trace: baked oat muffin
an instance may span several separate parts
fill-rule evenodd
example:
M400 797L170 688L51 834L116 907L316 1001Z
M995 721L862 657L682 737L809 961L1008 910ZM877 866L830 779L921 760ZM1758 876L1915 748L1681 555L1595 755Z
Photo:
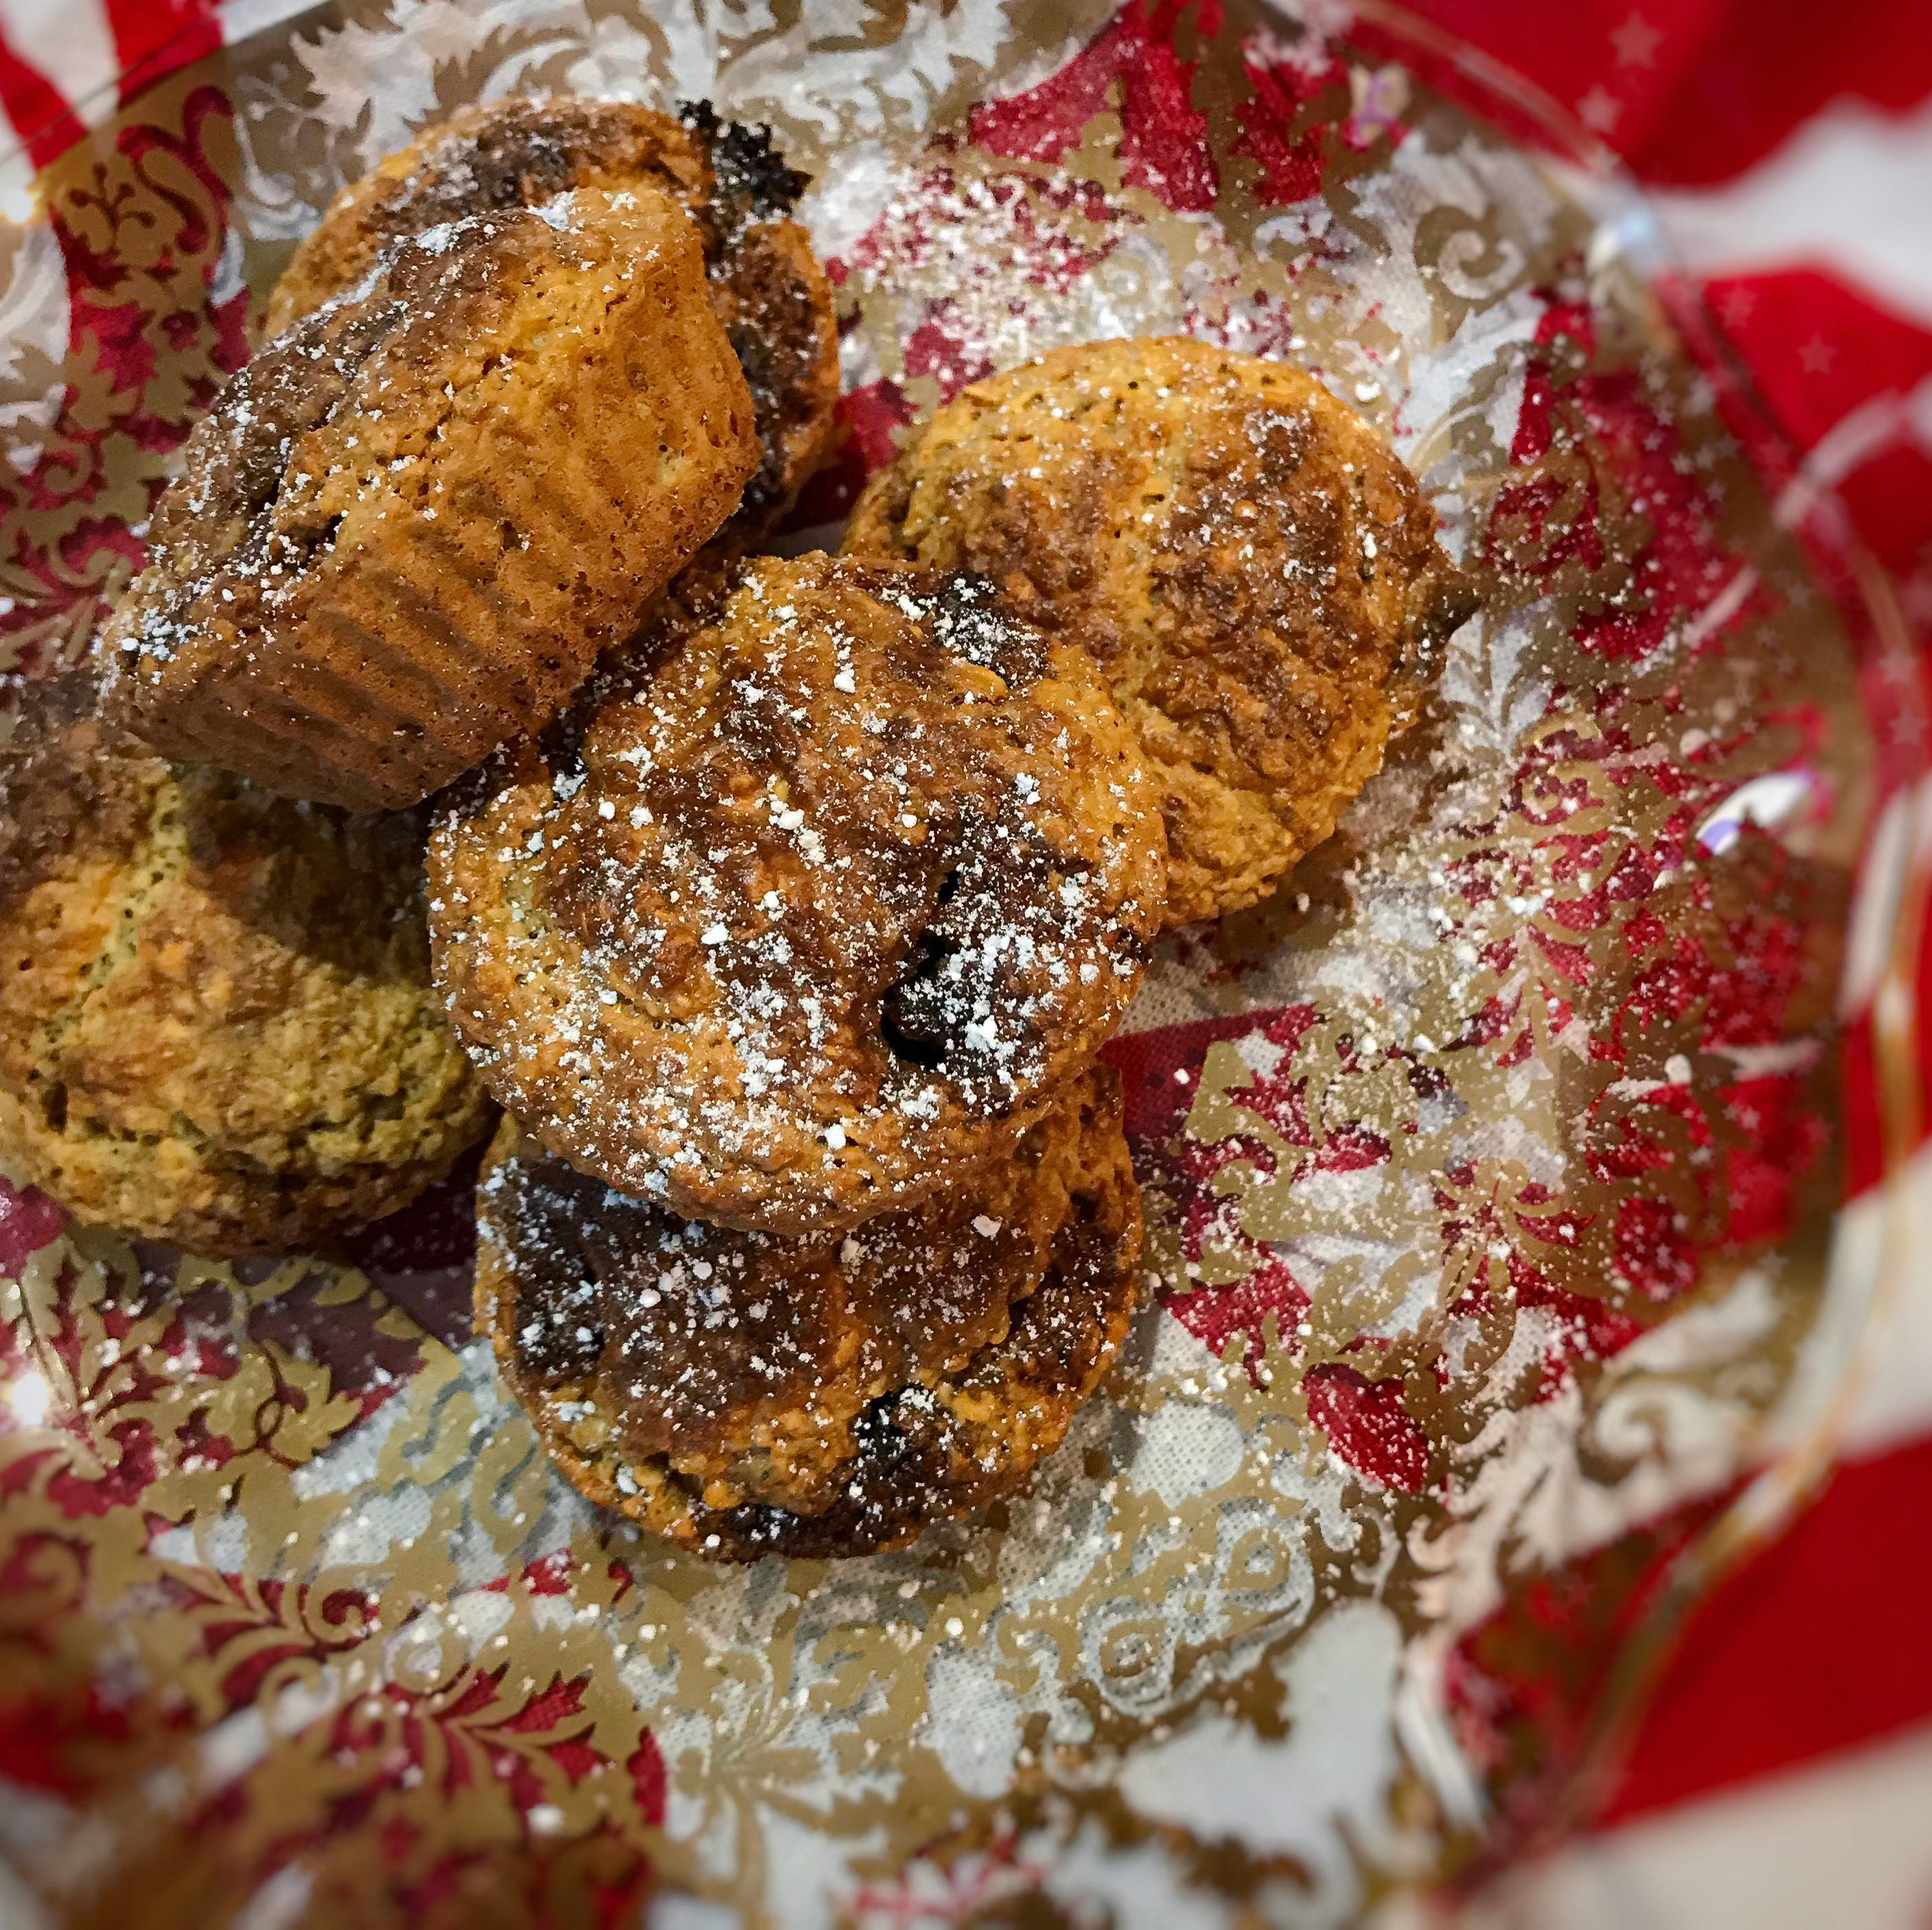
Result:
M118 716L165 755L216 761L280 793L358 809L407 805L472 766L508 735L539 726L732 510L760 458L747 388L707 295L698 233L677 204L643 187L614 197L593 191L446 224L394 245L352 289L283 332L226 386L185 447L185 471L156 509L148 560L106 632Z
M505 748L432 833L430 919L436 974L487 1082L539 1140L622 1189L694 1218L790 1234L837 1229L923 1199L1006 1152L1114 1028L1137 983L1166 890L1162 826L1135 742L1082 651L1018 624L980 579L871 568L819 555L752 565L716 622L659 636L656 652L596 682L549 732Z
M111 1224L216 1256L296 1250L404 1205L483 1133L493 1110L446 1022L430 983L422 902L422 816L364 818L274 797L234 776L203 767L173 767L104 730L84 676L30 690L26 711L0 754L0 1157L86 1221Z
M1297 860L1331 833L1340 812L1380 766L1387 742L1410 721L1444 643L1474 606L1462 577L1436 541L1434 518L1414 478L1372 428L1299 369L1179 338L1112 341L1064 348L962 390L861 497L844 547L850 554L986 572L1026 604L1030 617L1092 650L1141 740L1162 794L1170 857L1169 924L1211 917L1256 902Z
M1099 1069L1078 1079L1017 1149L957 1196L806 1239L706 1227L614 1191L548 1153L506 1119L478 1184L478 1324L556 1463L584 1493L677 1542L730 1558L855 1554L896 1544L1014 1487L1054 1448L1114 1357L1136 1303L1141 1218L1114 1075Z
M832 293L804 228L787 218L806 182L773 151L768 129L722 122L707 105L686 106L676 117L632 103L561 97L541 102L514 98L464 110L430 129L343 191L296 251L271 296L267 324L276 332L356 282L385 247L440 224L489 211L542 203L571 190L650 187L676 199L698 224L704 242L712 301L749 383L761 455L737 510L705 551L686 593L716 590L726 560L758 548L829 452L838 389L838 346Z

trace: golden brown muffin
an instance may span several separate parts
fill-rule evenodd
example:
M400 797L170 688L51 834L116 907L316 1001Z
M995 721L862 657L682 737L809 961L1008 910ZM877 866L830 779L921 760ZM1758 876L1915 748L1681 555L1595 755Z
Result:
M1018 624L981 580L871 568L819 555L752 565L714 623L660 638L658 653L598 682L544 738L508 746L432 833L430 913L436 971L488 1083L539 1140L623 1190L695 1218L790 1234L835 1229L925 1198L1011 1147L1113 1029L1136 986L1166 890L1160 821L1136 744L1083 652Z
M227 385L187 444L185 471L156 510L150 558L106 631L120 717L165 755L218 762L280 793L360 809L410 803L474 764L511 734L539 727L732 509L760 458L744 378L707 296L698 233L675 203L643 188L611 197L589 190L544 206L472 218L395 244L351 290L280 335Z
M703 236L712 300L749 383L762 456L738 509L708 548L690 590L715 588L728 557L749 553L769 534L830 450L838 386L838 347L832 293L803 227L786 218L806 182L773 152L768 129L722 122L707 105L688 106L676 117L635 104L562 97L542 102L512 98L464 110L430 129L343 191L296 251L271 296L267 325L277 332L357 281L384 247L444 223L490 211L538 203L571 190L650 187L672 197L692 215Z
M1079 1079L1008 1160L988 1169L962 1196L874 1218L851 1232L796 1239L688 1223L589 1178L505 1121L478 1184L478 1325L556 1462L584 1493L682 1544L732 1559L854 1554L896 1545L1015 1487L1058 1445L1114 1355L1136 1306L1142 1221L1114 1075L1099 1069Z
M962 390L860 498L844 547L853 555L984 572L1028 604L1030 616L1092 650L1139 737L1162 794L1170 853L1169 925L1216 915L1256 902L1297 860L1332 833L1338 813L1379 767L1389 737L1408 723L1444 641L1474 607L1414 478L1372 428L1301 370L1178 338L1106 341L1064 348Z
M31 691L26 713L0 754L0 1154L85 1221L108 1223L218 1256L302 1250L338 1229L394 1211L445 1172L484 1130L492 1109L445 1021L430 983L422 906L420 816L367 819L274 797L238 778L202 767L173 767L103 730L83 677Z

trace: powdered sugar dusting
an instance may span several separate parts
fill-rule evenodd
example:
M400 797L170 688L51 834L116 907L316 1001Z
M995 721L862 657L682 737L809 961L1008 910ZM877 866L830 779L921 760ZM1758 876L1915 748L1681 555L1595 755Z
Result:
M554 1116L556 1140L625 1187L758 1219L758 1193L795 1195L808 1223L858 1217L893 1195L929 1191L950 1139L1016 1133L1052 1080L1100 1044L1137 983L1160 878L1158 828L1124 729L1075 653L1059 662L976 580L860 570L819 557L757 566L734 598L725 622L587 701L580 721L525 750L482 813L438 833L438 862L453 891L474 877L489 900L442 914L454 1013L510 1103ZM466 988L484 980L544 1016L526 1028L472 1001Z

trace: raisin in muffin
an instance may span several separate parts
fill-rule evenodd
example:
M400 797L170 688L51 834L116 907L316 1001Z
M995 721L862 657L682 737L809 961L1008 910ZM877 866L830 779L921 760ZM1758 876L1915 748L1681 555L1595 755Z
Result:
M838 385L837 338L831 291L803 227L788 217L806 181L773 152L768 129L722 122L707 105L687 106L676 117L632 103L560 97L540 102L514 98L465 110L432 128L343 191L296 251L271 296L268 326L278 331L355 282L386 245L440 224L488 211L541 203L572 189L649 187L669 195L690 212L703 238L712 302L742 367L752 395L761 458L736 512L704 553L682 593L698 601L716 593L728 558L754 551L782 518L830 449Z
M1019 624L982 580L868 567L818 555L752 565L716 620L662 635L627 669L600 677L551 731L506 748L439 822L431 839L430 920L436 973L488 1083L537 1139L620 1188L692 1217L774 1232L830 1231L924 1198L1006 1152L1113 1030L1137 984L1166 891L1162 827L1136 743L1083 651Z
M420 816L365 818L280 799L225 773L166 764L103 729L84 675L29 690L25 712L0 755L0 1155L85 1221L110 1224L219 1257L298 1250L405 1205L484 1132L493 1110L446 1022L430 985L422 901Z
M845 544L850 554L984 572L1023 600L1034 619L1091 649L1137 731L1162 794L1170 855L1170 925L1214 916L1256 902L1297 860L1331 833L1340 812L1379 767L1389 738L1410 721L1444 642L1474 607L1414 479L1373 430L1303 371L1184 338L1140 338L1068 347L962 390L861 497Z
M1012 1489L1054 1448L1113 1359L1136 1306L1142 1221L1113 1074L1098 1069L1077 1080L1015 1152L956 1198L876 1217L848 1233L792 1238L707 1227L618 1193L546 1151L506 1119L478 1183L478 1324L555 1461L583 1492L677 1543L727 1557L849 1555L892 1546Z
M588 189L544 205L471 217L396 242L354 287L283 332L226 386L185 447L185 470L156 509L150 557L106 632L118 716L164 755L216 761L280 793L361 809L410 804L472 766L508 735L539 726L734 509L760 458L743 376L708 297L698 233L676 203L644 188L613 196Z

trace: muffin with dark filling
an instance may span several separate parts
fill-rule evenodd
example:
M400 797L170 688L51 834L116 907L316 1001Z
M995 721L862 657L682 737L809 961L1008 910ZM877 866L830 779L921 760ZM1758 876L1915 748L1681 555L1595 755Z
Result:
M555 1157L506 1119L478 1183L478 1323L555 1462L585 1494L679 1544L727 1558L850 1555L892 1546L1012 1490L1055 1448L1116 1354L1136 1302L1141 1218L1113 1074L1097 1070L1076 1081L1007 1160L946 1200L878 1217L848 1232L794 1237L709 1227L620 1193Z
M1166 889L1162 827L1138 747L1084 652L1031 630L980 579L862 566L819 554L751 565L716 619L659 634L627 665L597 679L552 730L506 748L440 818L430 842L430 918L436 973L487 1083L538 1139L623 1190L694 1218L772 1232L830 1231L925 1199L1006 1154L1112 1032L1139 981Z

